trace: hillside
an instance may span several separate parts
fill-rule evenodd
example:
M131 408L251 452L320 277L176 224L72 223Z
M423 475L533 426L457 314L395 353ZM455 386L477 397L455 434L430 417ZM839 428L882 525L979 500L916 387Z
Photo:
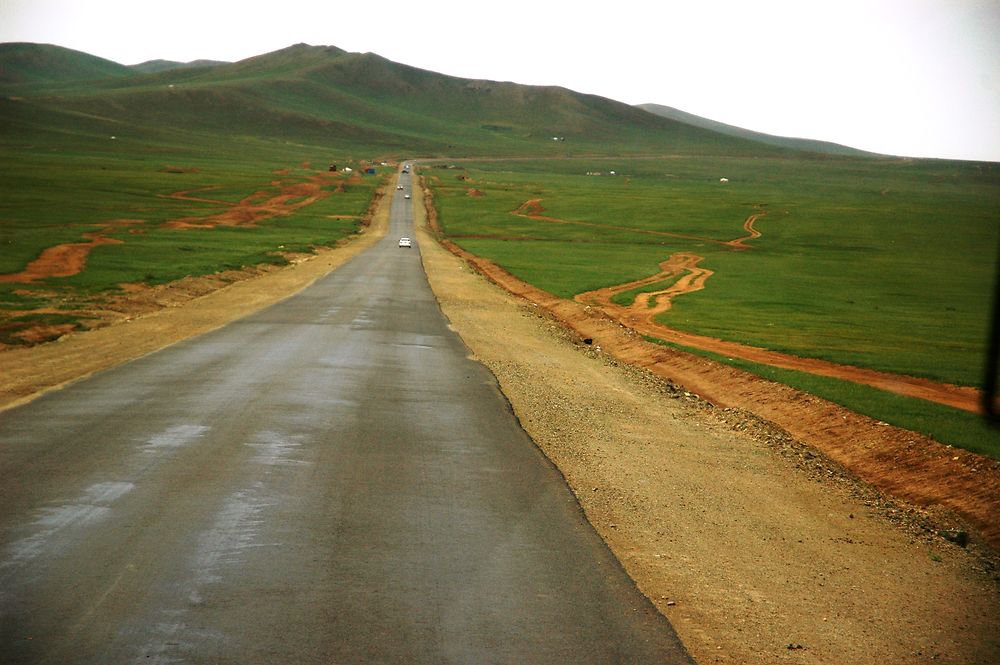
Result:
M727 135L751 140L770 145L801 151L828 154L854 156L871 156L874 154L834 143L809 139L785 137L772 135L745 129L694 115L672 107L650 103L636 105L638 107L655 115Z
M147 74L178 69L182 69L196 67L208 67L222 65L227 63L222 61L206 60L197 60L185 63L181 62L160 59L156 59L129 66L130 69L137 73Z
M19 84L42 84L56 82L85 81L91 80L124 77L131 73L128 67L105 59L53 45L26 43L0 43L0 85Z
M125 135L149 145L203 147L247 140L267 144L295 142L314 146L334 144L380 154L419 154L437 156L495 155L670 154L758 155L779 153L782 149L651 114L626 104L561 88L456 78L392 62L375 54L349 53L337 48L301 44L234 63L191 67L156 62L130 68L67 49L36 45L6 45L0 52L0 71L10 72L0 86L0 121L33 144L64 143L72 134L89 143L107 134Z

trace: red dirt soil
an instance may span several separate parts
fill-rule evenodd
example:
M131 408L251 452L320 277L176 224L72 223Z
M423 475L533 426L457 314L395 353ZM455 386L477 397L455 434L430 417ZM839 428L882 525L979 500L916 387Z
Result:
M942 506L962 516L993 549L1000 549L1000 461L946 446L922 435L876 421L840 406L783 385L774 383L724 364L645 341L629 320L621 320L585 303L564 300L521 281L491 261L471 254L444 238L441 243L497 285L541 308L582 337L622 361L644 368L720 406L746 409L781 427L797 439L815 447L868 482L890 494L921 506ZM438 236L442 235L429 191L424 195L429 224ZM679 343L693 346L721 342L677 332ZM675 332L657 325L653 336L662 338ZM740 347L716 346L732 357ZM530 202L521 209L537 209L537 202ZM676 267L668 260L665 272Z
M677 330L656 322L655 317L669 309L673 298L702 289L706 280L712 273L695 265L702 258L688 254L675 254L660 266L663 272L649 278L580 294L575 297L577 302L598 308L609 317L642 334L686 346L714 352L725 356L867 385L893 393L926 400L973 412L981 411L981 392L974 388L942 383L922 378L889 373L817 359L804 358L762 348ZM631 306L621 306L610 299L618 293L667 279L678 274L678 270L688 270L688 275L680 278L670 289L640 294ZM656 306L647 307L647 297L656 297Z
M217 214L203 217L187 217L168 221L163 225L168 228L202 229L220 226L255 226L258 222L281 215L286 215L329 196L330 192L322 188L331 180L339 177L322 173L302 182L283 185L279 182L274 184L282 188L277 196L263 191L254 193L237 203L197 196L193 193L210 191L218 188L214 186L181 191L161 196L172 199L226 206L227 210ZM67 243L47 248L20 273L0 274L0 283L34 283L48 278L73 276L83 271L90 253L94 247L107 244L123 244L122 240L106 237L106 233L116 227L139 222L143 220L119 220L106 223L101 231L82 234L90 241L82 243Z
M100 233L84 233L84 237L89 238L89 242L63 244L48 248L42 252L38 258L28 264L24 271L17 273L0 275L0 283L33 283L51 277L66 277L78 274L84 269L91 250L95 247L108 244L120 244L124 241L104 236Z
M280 194L274 195L263 191L254 193L235 204L226 202L190 197L191 191L207 191L203 189L179 192L169 195L170 198L222 204L229 206L224 212L205 217L189 217L168 221L165 226L171 228L212 228L218 226L238 226L249 227L256 226L258 222L281 215L288 215L302 207L309 205L330 195L329 191L323 189L323 185L335 177L324 173L312 177L306 182L300 182L281 186Z

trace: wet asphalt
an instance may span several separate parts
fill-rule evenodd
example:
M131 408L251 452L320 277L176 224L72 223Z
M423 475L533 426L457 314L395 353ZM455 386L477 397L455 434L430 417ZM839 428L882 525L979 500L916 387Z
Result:
M379 244L296 296L216 331L102 373L0 415L0 663L105 664L148 663L294 663L298 664L425 663L691 663L669 624L640 593L586 520L563 479L520 428L491 374L472 359L439 310L422 270L418 246L399 248L398 238L413 235L409 176L402 175L403 190L393 192L390 232Z

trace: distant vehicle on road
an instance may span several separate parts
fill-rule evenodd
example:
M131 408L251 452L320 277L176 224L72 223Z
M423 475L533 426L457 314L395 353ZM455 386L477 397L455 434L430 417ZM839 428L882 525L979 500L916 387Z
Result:
M404 189L402 185L397 185L396 189L398 190L402 190Z
M412 248L412 240L408 237L401 237L399 241L399 247Z
M405 200L406 199L410 199L411 197L412 196L408 193L404 195Z

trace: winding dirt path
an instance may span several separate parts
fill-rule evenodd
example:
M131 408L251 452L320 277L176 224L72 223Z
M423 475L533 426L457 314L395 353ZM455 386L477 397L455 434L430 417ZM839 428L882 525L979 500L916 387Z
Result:
M671 308L673 298L703 289L705 281L713 272L696 266L701 257L688 254L676 254L661 264L662 273L641 280L580 294L575 297L576 302L598 309L612 319L641 334L686 346L758 363L866 385L897 394L926 400L972 412L981 412L981 393L978 389L933 381L928 379L891 373L817 359L800 357L763 348L678 330L656 322L655 317ZM668 279L680 271L688 272L667 289L643 292L628 306L619 305L611 300L619 293ZM650 298L656 298L653 307L647 304Z
M768 212L762 206L757 206L761 211L751 215L745 220L743 228L749 235L724 243L731 247L742 250L751 248L744 243L761 237L762 233L755 228L755 223Z
M681 252L673 254L665 261L659 264L661 272L651 276L622 284L595 290L578 295L576 299L587 304L614 305L638 320L665 312L671 308L674 297L703 289L707 280L715 272L697 266L703 257L690 253ZM612 299L622 293L661 283L675 278L679 278L669 288L639 292L629 305L623 306L614 304Z
M281 186L280 193L274 195L265 191L258 191L236 203L193 197L190 193L207 189L182 191L166 196L174 199L212 203L225 205L227 209L215 215L186 217L166 222L164 226L168 228L203 229L221 226L232 227L254 227L260 222L274 217L288 215L301 208L312 204L329 196L331 192L322 188L328 183L339 176L322 173L307 179L309 181L283 185L279 182L274 185Z

